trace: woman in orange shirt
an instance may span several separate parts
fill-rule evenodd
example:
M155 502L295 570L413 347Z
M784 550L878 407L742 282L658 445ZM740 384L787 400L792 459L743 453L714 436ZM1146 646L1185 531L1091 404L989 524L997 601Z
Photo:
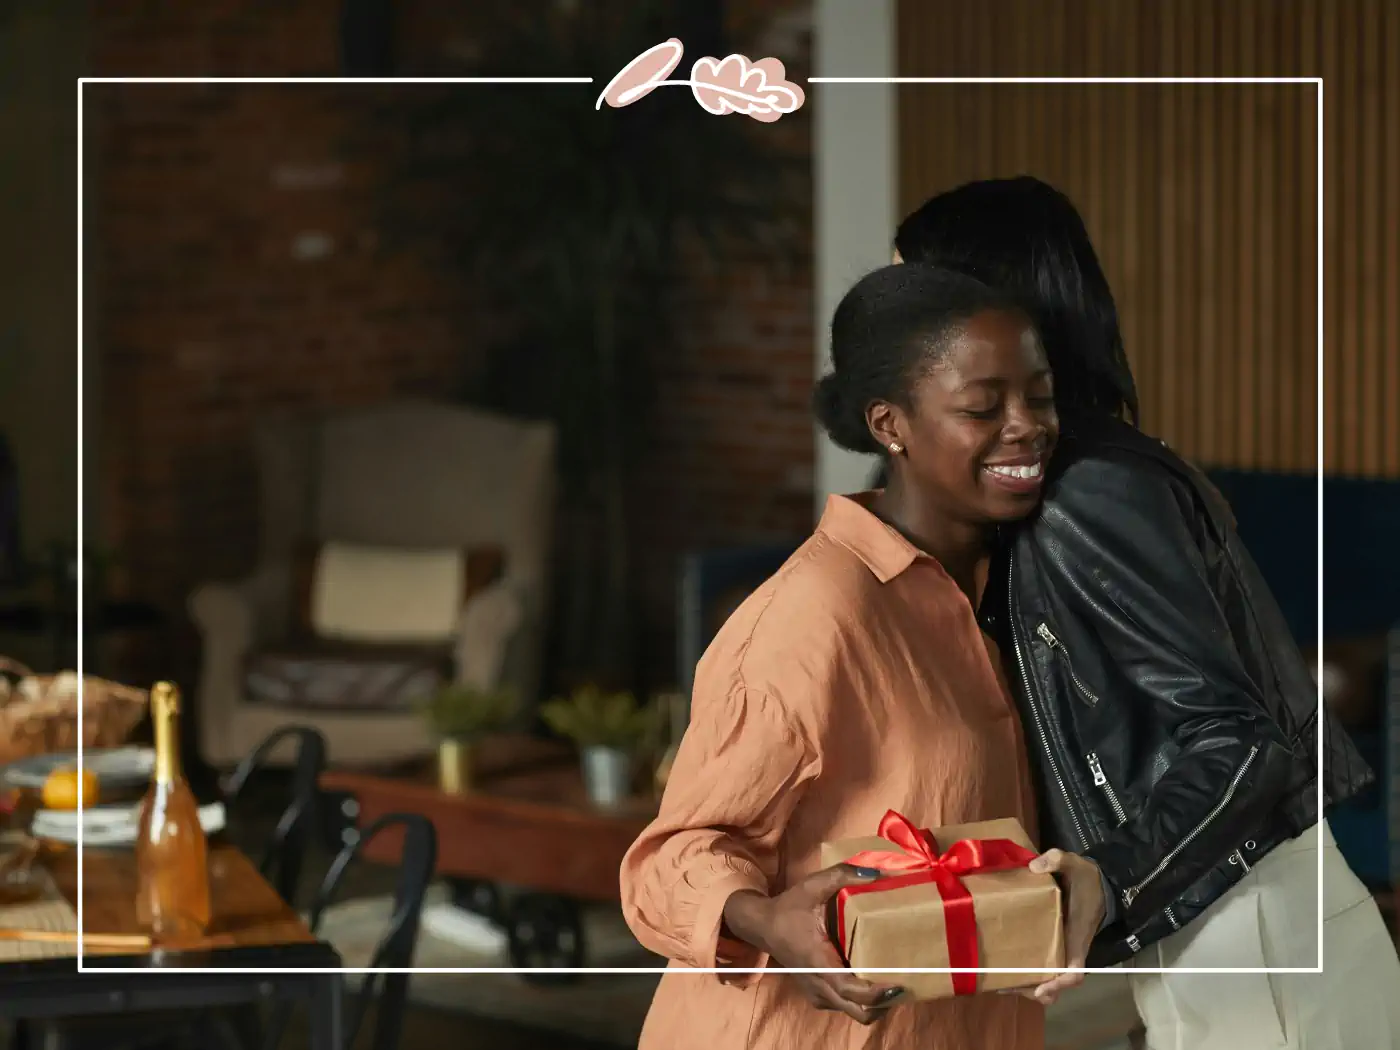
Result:
M641 1050L917 1047L921 1050L1028 1050L1043 1047L1043 1006L1030 996L990 994L900 1005L899 986L867 983L851 974L723 973L727 970L842 966L825 930L825 904L838 889L878 875L843 865L817 870L822 841L871 834L885 810L894 808L926 827L1014 816L1035 836L1035 810L1023 738L997 651L976 620L997 524L1021 519L1033 509L1058 428L1048 365L1032 325L1010 301L967 276L905 264L863 278L844 298L831 322L833 370L818 387L817 412L829 435L845 448L887 456L891 479L883 491L830 499L814 536L726 622L697 668L691 723L678 751L657 818L628 852L620 876L626 921L643 944L674 961L660 984L642 1035ZM1037 869L1058 871L1068 890L1069 965L1080 965L1103 908L1100 881L1092 861L1053 852L1036 860ZM715 968L716 974L680 972L687 967Z

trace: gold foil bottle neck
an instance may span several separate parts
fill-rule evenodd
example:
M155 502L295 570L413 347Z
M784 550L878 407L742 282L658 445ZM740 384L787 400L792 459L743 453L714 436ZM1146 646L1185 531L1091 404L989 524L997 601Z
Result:
M162 783L172 783L181 778L178 729L180 698L179 690L170 682L162 681L155 684L151 690L151 713L154 735L155 765L155 781Z
M180 713L180 692L174 684L167 681L159 681L151 688L150 699L152 711L155 716L176 715Z

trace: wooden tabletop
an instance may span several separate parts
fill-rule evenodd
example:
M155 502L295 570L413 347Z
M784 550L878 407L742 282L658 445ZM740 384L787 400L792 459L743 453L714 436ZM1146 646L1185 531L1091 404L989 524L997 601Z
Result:
M657 812L655 799L640 797L611 808L594 805L586 798L577 753L555 742L506 737L489 740L474 760L474 789L464 793L447 793L438 786L435 762L382 771L338 770L325 772L320 781L325 790L350 794L358 800L360 826L393 812L417 812L429 817L438 831L438 874L500 882L582 899L616 900L619 892L618 869L624 853ZM365 848L365 857L383 863L396 863L402 836L388 833Z
M385 769L334 769L323 774L320 783L326 790L356 793L391 794L405 803L420 803L467 812L489 808L492 812L532 817L547 813L552 819L593 826L606 825L620 826L639 833L655 815L658 801L645 795L625 800L620 805L603 807L588 800L576 751L560 742L505 735L485 740L473 754L473 790L460 793L444 792L439 785L436 758L412 762Z
M175 951L197 953L241 947L314 944L317 940L297 914L262 877L249 859L231 844L216 842L210 844L209 867L213 921L205 936L197 941L165 946ZM83 857L83 922L85 933L142 934L136 915L137 870L134 850L86 848ZM76 908L78 895L77 851L73 848L45 846L43 861L65 899Z

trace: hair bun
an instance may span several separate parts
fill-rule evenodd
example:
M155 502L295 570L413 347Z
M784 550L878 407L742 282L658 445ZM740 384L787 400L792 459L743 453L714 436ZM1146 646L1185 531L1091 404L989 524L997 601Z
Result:
M817 384L813 396L814 413L822 427L832 441L839 446L850 451L863 454L878 454L881 450L870 431L863 412L847 404L836 373L832 372L823 377Z

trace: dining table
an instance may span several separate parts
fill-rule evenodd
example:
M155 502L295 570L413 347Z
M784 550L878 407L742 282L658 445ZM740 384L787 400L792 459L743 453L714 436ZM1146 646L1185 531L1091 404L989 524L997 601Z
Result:
M211 839L208 858L212 922L200 937L175 943L150 940L141 928L136 915L137 865L132 849L84 847L80 864L77 848L17 835L0 852L24 850L24 878L16 881L13 870L0 876L0 1018L29 1023L96 1015L168 1010L193 1011L263 1004L306 1007L311 1050L341 1050L343 981L337 951L314 935L300 915L278 895L251 860L232 843ZM80 900L84 941L80 971L76 936Z

